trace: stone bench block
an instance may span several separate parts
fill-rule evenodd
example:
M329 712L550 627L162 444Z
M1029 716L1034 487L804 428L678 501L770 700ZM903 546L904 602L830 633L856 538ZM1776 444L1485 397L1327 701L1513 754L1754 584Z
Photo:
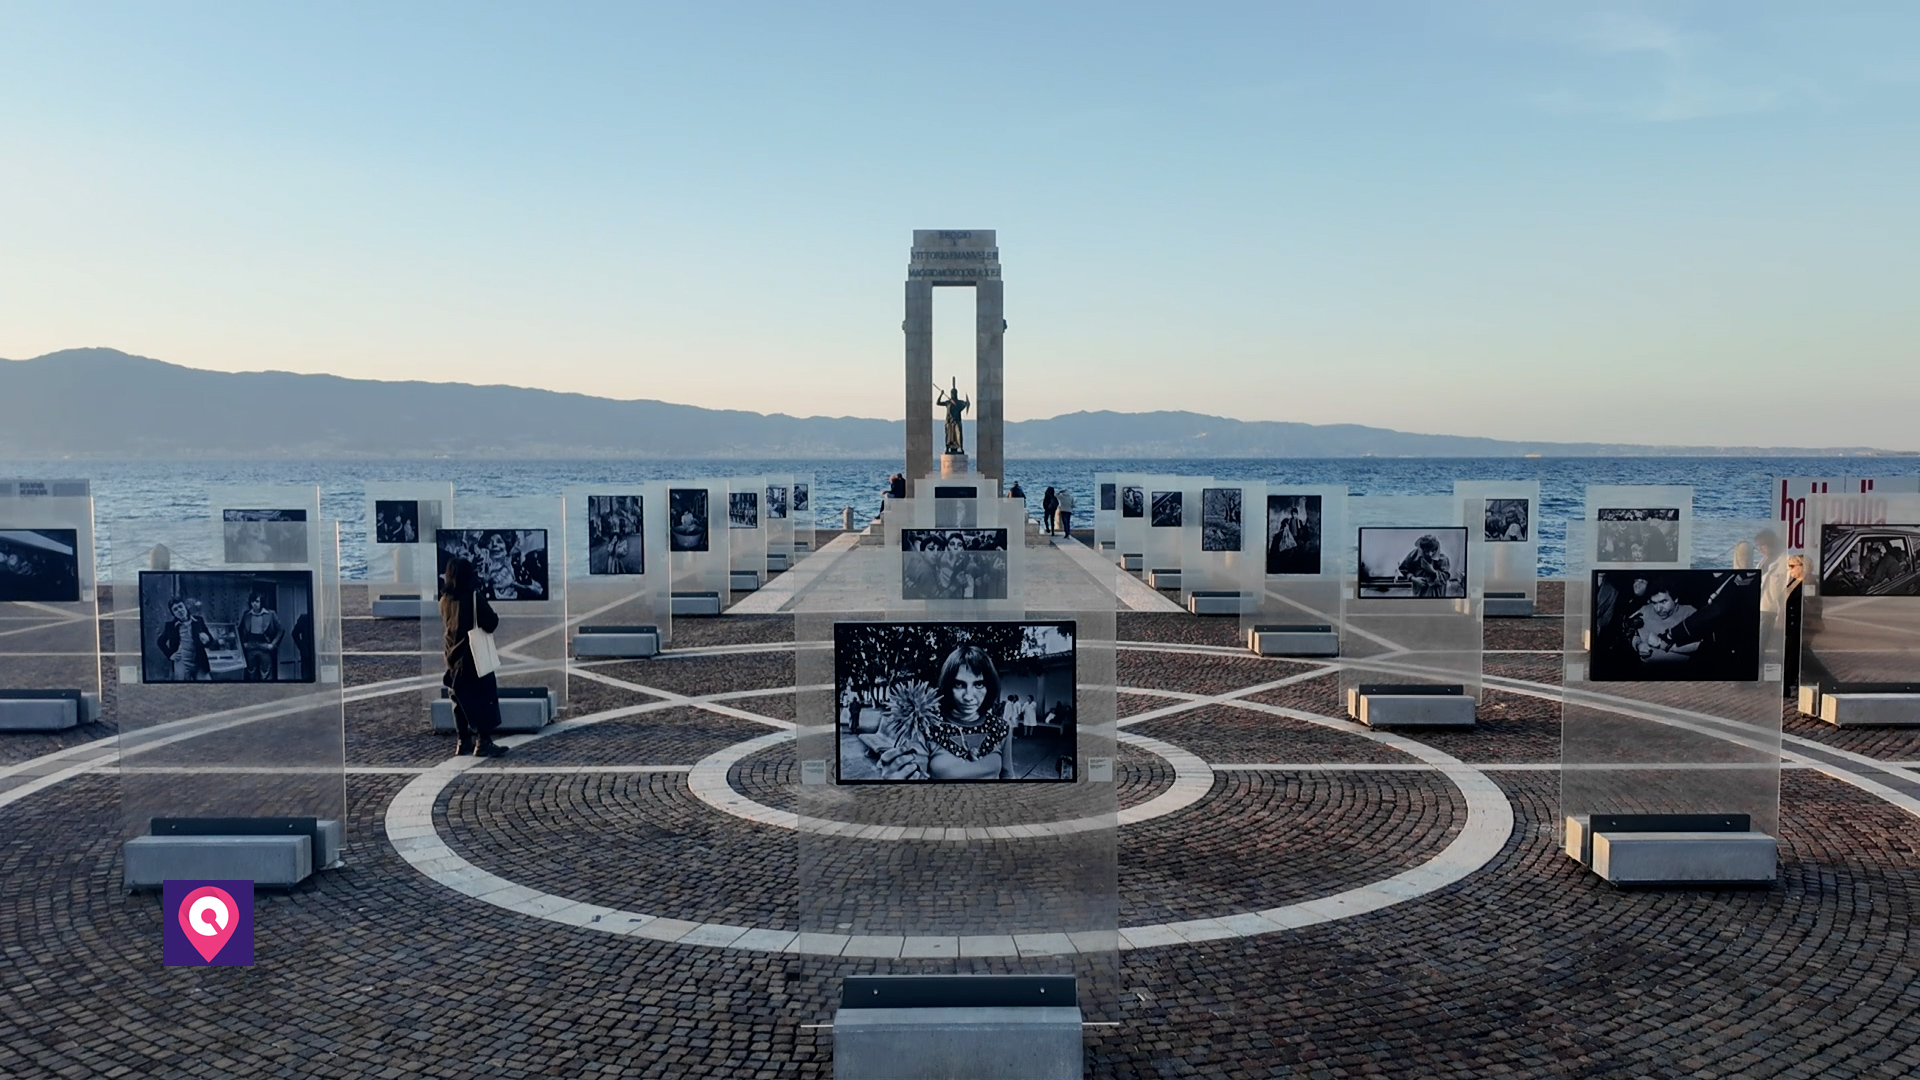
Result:
M125 884L128 889L160 888L166 880L196 879L217 880L252 880L256 885L290 887L310 877L314 868L312 841L308 835L239 836L172 836L137 836L123 846Z
M1800 685L1797 689L1797 709L1803 715L1817 718L1821 716L1821 689L1817 684L1810 683Z
M676 592L672 594L671 601L672 615L677 616L718 616L724 607L723 602L718 592L706 591L702 592Z
M549 691L538 688L500 688L501 725L496 734L528 733L540 731L557 716L557 703ZM430 716L433 730L441 732L453 732L457 730L452 701L445 697L432 701Z
M729 570L729 586L732 591L756 591L760 586L760 574L756 570Z
M834 1080L915 1080L958 1077L1018 1080L1080 1080L1085 1069L1081 1009L1074 1007L1011 1007L838 1009L834 1018Z
M100 712L99 695L90 692L50 690L46 691L0 690L0 731L48 732L65 730L98 720Z
M787 554L770 552L767 557L767 571L769 575L785 571L789 568L790 558Z
M1248 647L1255 655L1285 657L1334 657L1339 655L1339 637L1330 625L1278 625L1256 626L1249 631Z
M1171 590L1178 590L1181 586L1181 571L1176 568L1160 568L1147 571L1147 581L1154 589Z
M406 594L380 594L372 601L371 615L377 619L416 620L423 618L430 610L437 615L437 600L426 598L416 593Z
M1187 605L1189 612L1195 615L1212 616L1238 616L1241 612L1241 594L1237 591L1195 591L1189 595Z
M1883 726L1888 727L1920 727L1920 694L1904 693L1866 693L1828 692L1819 695L1817 705L1820 719L1837 727Z
M596 627L584 626L579 628L574 639L574 654L577 659L618 658L649 658L657 655L660 649L658 628L654 626L610 626Z
M1455 689L1435 687L1432 692L1408 692L1422 689L1410 687L1401 692L1371 692L1363 690L1349 690L1349 713L1361 723L1371 727L1471 727L1475 725L1476 700Z
M1484 617L1531 617L1535 611L1534 601L1527 597L1525 593L1491 591L1484 594Z
M1604 879L1618 885L1761 884L1777 880L1777 844L1774 838L1761 832L1595 832L1592 838L1592 870Z
M1119 557L1121 569L1128 571L1141 571L1144 565L1144 555L1139 553L1128 554L1123 552Z

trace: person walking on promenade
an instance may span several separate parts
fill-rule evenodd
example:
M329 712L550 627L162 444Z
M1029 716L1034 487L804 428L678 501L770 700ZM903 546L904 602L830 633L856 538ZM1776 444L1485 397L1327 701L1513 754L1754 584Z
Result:
M1046 534L1050 536L1054 533L1056 514L1059 504L1058 496L1054 488L1050 486L1045 490L1042 501L1043 523Z
M444 651L447 667L442 683L451 693L455 722L459 737L457 754L497 758L508 751L494 742L491 734L502 724L496 673L478 674L467 634L476 626L488 634L498 630L499 617L480 591L480 581L473 563L463 556L450 559L441 581L440 612L445 630Z
M1064 537L1071 539L1071 521L1075 503L1070 490L1062 486L1057 496L1058 506L1057 512L1059 533Z

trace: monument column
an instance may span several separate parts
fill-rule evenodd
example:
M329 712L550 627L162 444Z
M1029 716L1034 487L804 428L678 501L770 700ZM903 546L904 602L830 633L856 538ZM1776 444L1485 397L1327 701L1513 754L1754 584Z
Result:
M911 278L906 284L905 319L903 323L905 338L905 476L911 481L931 474L934 470L934 428L932 417L935 396L932 350L932 281Z
M1003 281L981 280L976 286L976 423L975 472L996 480L1002 491L1005 485L1004 438L1003 337L1004 329Z

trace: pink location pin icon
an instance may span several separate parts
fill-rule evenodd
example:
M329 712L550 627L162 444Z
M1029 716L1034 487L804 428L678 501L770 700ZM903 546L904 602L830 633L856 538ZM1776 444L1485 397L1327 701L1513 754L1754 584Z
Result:
M231 895L224 890L213 886L202 886L189 893L179 906L179 920L190 944L209 963L220 953L238 927L238 906Z

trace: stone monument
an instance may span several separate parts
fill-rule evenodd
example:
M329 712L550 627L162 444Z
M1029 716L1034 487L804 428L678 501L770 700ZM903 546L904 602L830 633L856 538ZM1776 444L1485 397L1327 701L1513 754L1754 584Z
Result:
M906 285L905 333L906 341L906 449L905 474L910 480L936 475L932 422L937 397L946 409L948 453L965 454L959 430L959 415L948 402L955 399L974 409L976 423L975 472L1001 482L1004 478L1003 338L1005 329L1002 281L994 230L915 230ZM956 379L951 393L940 391L933 379L932 332L932 289L937 286L974 287L976 298L975 400L969 403L959 396Z

